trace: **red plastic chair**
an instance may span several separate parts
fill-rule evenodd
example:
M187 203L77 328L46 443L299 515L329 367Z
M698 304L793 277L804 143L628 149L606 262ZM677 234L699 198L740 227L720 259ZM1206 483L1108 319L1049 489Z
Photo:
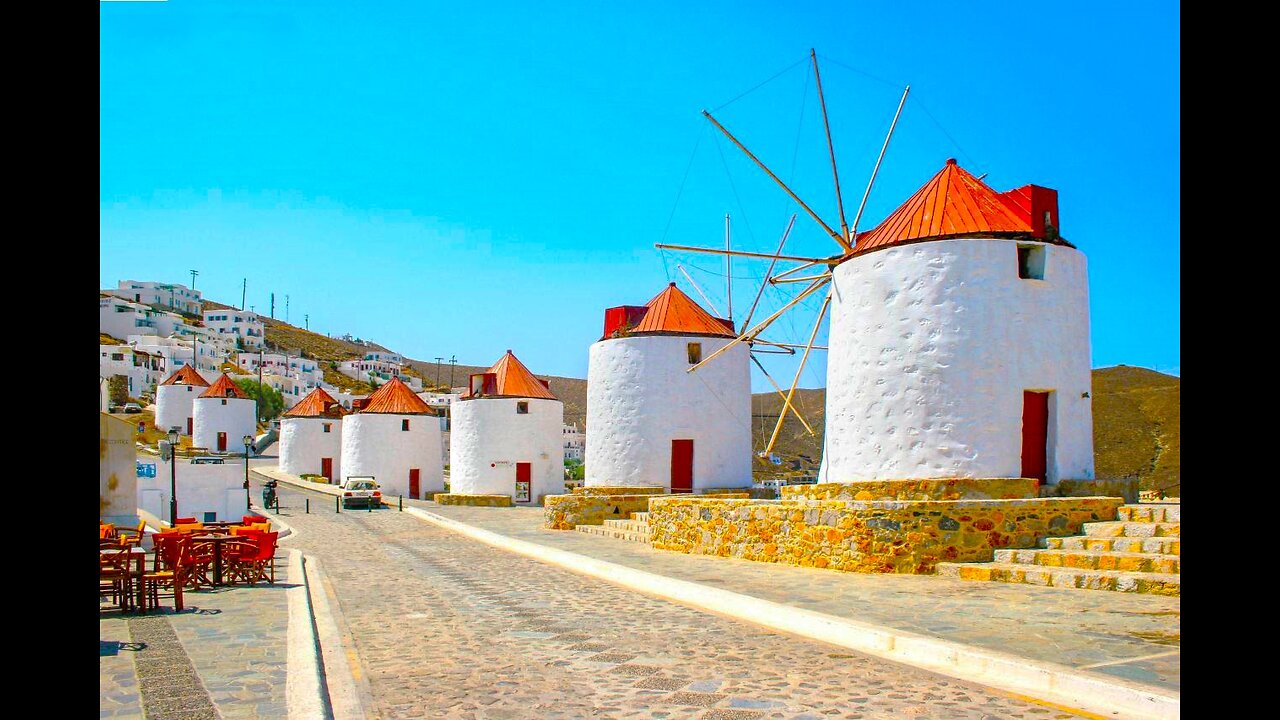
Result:
M184 524L194 524L200 522L194 517L176 517L173 525Z

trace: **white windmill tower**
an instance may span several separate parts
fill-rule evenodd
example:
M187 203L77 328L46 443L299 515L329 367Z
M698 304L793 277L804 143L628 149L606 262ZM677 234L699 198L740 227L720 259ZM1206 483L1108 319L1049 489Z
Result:
M827 482L958 477L1035 477L1051 485L1064 478L1093 479L1090 352L1087 277L1084 256L1058 234L1057 191L1030 184L1001 194L948 159L942 170L871 231L859 233L856 228L910 88L905 90L851 229L846 225L828 124L827 136L840 216L840 231L830 226L708 113L703 114L779 185L841 248L836 256L812 258L767 255L665 245L659 247L802 263L767 279L768 284L807 283L795 298L687 371L696 373L738 344L759 343L761 332L803 299L821 293L826 296L805 355L806 359L828 307L832 313L828 342L826 431L820 480ZM783 409L766 453L772 448L791 403ZM810 267L823 269L802 278L795 274ZM826 115L819 76L817 88Z

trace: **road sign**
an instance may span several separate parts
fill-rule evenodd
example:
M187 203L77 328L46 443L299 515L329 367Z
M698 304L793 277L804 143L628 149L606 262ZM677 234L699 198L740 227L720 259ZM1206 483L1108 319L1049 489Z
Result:
M143 478L156 478L156 463L144 463L140 461L136 463L137 469L137 476Z

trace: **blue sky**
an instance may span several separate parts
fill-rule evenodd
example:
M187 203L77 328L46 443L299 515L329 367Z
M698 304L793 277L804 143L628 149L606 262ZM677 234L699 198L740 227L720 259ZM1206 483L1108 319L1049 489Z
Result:
M771 252L795 206L699 114L708 109L833 225L837 211L808 56L810 46L819 53L847 212L852 220L904 85L913 87L860 226L871 228L952 157L1000 191L1032 182L1059 190L1062 233L1089 257L1094 366L1129 364L1180 372L1180 62L1178 6L1167 3L902 3L651 2L624 9L596 3L250 2L101 3L100 8L100 281L105 288L124 278L188 282L193 268L207 297L236 305L246 277L249 303L264 313L274 290L279 318L289 295L289 321L323 332L365 336L420 360L456 354L462 364L490 364L510 347L537 373L585 377L588 347L601 333L604 307L644 303L673 279L697 298L677 263L724 309L724 264L714 257L659 252L653 243L722 245L724 215L732 214L734 247ZM786 247L796 254L831 254L835 244L801 213ZM766 265L738 259L733 267L735 315L744 315ZM771 338L803 343L820 303L817 297L775 325ZM803 375L801 386L822 386L826 367L820 352ZM794 372L795 359L767 356L765 362L782 382ZM777 308L787 297L770 289L759 312Z

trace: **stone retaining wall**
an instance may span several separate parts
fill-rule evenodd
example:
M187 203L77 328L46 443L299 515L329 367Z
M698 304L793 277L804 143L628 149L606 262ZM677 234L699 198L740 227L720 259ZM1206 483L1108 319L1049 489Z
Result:
M653 495L647 494L631 494L629 495L558 495L546 496L544 502L544 527L553 530L573 530L578 525L602 525L605 519L629 519L632 512L643 512L649 510L649 502Z
M584 486L575 488L570 493L574 495L586 496L629 495L650 495L667 493L663 486L600 486L588 487Z
M888 500L933 500L1030 499L1038 497L1038 481L1033 478L938 478L936 479L887 480L783 486L780 490L782 500L832 500L855 501Z
M443 493L435 493L434 500L437 504L444 505L476 506L493 507L512 507L511 497L506 495L461 494Z
M996 548L1034 548L1042 537L1080 534L1082 523L1115 519L1121 498L1069 498L934 501L796 501L728 500L684 495L653 498L648 510L652 548L858 572L931 574L940 561L973 562L991 561Z
M1108 479L1082 480L1062 479L1055 485L1049 485L1041 488L1041 495L1047 497L1069 497L1092 496L1117 497L1123 498L1127 503L1134 503L1139 501L1139 481L1136 477L1126 479Z

